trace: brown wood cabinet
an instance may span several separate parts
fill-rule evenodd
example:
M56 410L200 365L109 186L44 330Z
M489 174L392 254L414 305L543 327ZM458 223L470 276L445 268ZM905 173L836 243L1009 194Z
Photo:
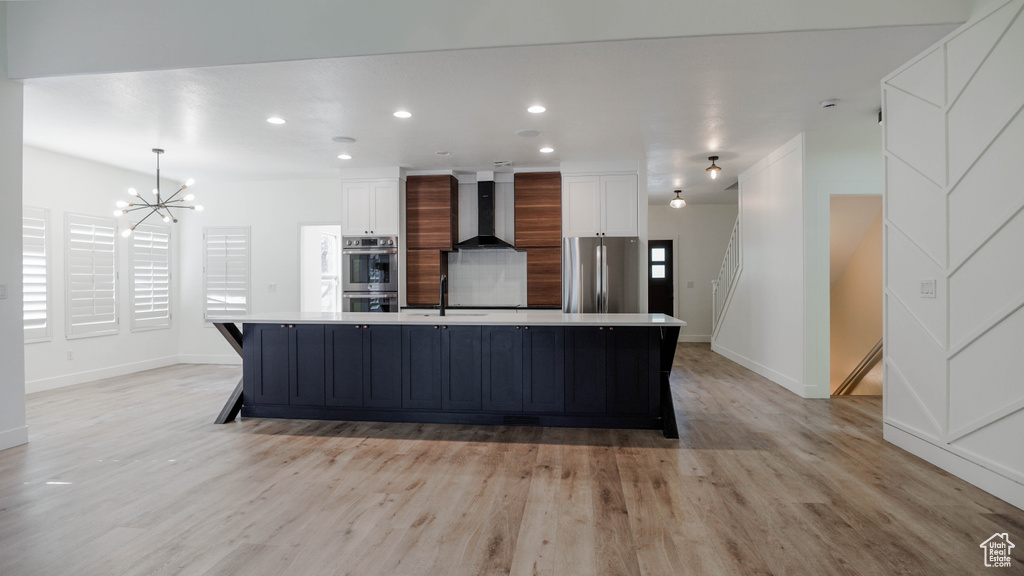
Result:
M527 248L527 307L540 307L561 308L561 282L562 278L561 265L561 247L551 247L547 248Z
M451 250L454 244L458 242L458 181L451 175L436 175L434 176L409 176L406 183L406 247L411 250L426 249Z
M407 295L406 299L409 306L434 306L439 304L440 275L447 274L447 258L445 253L440 250L435 249L413 250L406 250Z
M515 200L515 244L517 249L537 247L557 247L561 245L561 175L557 172L516 174L514 182Z
M541 173L521 173L515 175L515 248L527 252L527 306L561 308L561 239L562 235L561 174L557 172Z

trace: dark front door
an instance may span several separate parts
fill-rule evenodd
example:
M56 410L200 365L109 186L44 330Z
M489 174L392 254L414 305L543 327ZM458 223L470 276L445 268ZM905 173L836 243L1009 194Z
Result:
M662 313L672 317L674 313L673 252L672 240L651 240L648 244L648 307L649 313Z

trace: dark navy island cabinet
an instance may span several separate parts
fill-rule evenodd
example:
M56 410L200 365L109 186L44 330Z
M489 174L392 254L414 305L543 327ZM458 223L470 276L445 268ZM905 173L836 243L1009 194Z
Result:
M397 325L313 324L245 324L243 332L243 416L355 420L641 428L661 428L668 415L663 406L665 391L659 387L660 353L666 333L657 327L602 326L448 325L438 323Z

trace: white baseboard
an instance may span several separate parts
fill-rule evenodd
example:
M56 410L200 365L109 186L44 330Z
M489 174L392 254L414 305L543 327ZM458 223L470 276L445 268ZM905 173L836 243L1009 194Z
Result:
M805 386L796 380L724 347L712 341L711 347L713 351L746 368L776 383L797 395L805 398L809 397Z
M25 393L29 394L93 381L106 378L114 377L167 366L180 363L178 355L115 366L30 381L25 382Z
M677 342L704 343L711 343L711 335L694 335L680 334Z
M3 450L28 443L28 428L26 425L6 431L0 432L0 450Z
M920 458L1015 506L1024 510L1024 485L1003 476L965 458L885 422L883 428L883 436L885 440Z
M237 355L207 355L187 354L178 356L179 363L192 364L214 364L237 365L241 365L242 359Z

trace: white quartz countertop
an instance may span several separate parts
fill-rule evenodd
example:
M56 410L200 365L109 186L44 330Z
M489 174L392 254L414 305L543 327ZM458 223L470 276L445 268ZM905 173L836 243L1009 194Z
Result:
M389 324L396 325L439 324L490 325L558 325L611 326L686 326L686 322L663 314L568 314L555 310L516 311L512 310L450 310L441 318L436 310L407 310L396 313L317 313L292 312L253 314L241 316L207 318L207 322L216 323L343 324Z

